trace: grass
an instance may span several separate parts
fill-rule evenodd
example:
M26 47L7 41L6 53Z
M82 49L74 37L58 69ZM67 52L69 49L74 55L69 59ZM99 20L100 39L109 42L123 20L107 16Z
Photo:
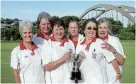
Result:
M122 43L124 50L125 54L127 58L123 67L123 78L122 82L125 83L134 83L135 81L135 42L133 41L123 41ZM1 45L1 82L4 83L14 83L14 81L11 68L10 65L10 54L13 48L17 46L19 44L16 42L9 42L11 43L7 42L2 42Z
M18 43L14 42L16 43L12 42L11 43L3 42L2 42L1 45L1 82L4 83L14 83L14 80L12 74L12 69L10 67L10 56L12 49L18 45Z

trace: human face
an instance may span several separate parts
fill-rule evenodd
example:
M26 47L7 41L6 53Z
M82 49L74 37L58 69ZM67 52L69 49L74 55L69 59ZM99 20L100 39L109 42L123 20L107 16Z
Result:
M79 31L78 28L78 26L76 22L73 22L69 23L68 33L69 32L71 36L77 36Z
M39 25L39 29L42 30L40 31L46 34L48 34L49 33L51 29L51 25L49 21L43 18L43 20L42 18Z
M32 42L32 40L33 36L32 29L28 28L30 29L23 29L21 36L22 36L23 40L23 41L28 43Z
M89 24L88 22L84 31L85 35L86 38L91 39L95 37L96 37L96 32L97 28L96 23L92 22L89 22Z
M54 25L53 32L54 37L57 39L63 39L64 34L64 30L63 26Z
M107 36L108 34L109 29L106 23L104 23L106 22L102 23L99 25L98 26L98 34L99 38L103 38Z

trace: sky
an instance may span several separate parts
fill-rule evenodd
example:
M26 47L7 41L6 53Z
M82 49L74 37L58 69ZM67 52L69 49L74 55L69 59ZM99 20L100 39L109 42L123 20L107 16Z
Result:
M28 19L26 20L36 21L38 14L43 11L47 12L52 16L57 15L55 16L63 17L61 16L71 15L78 16L78 17L86 10L91 7L95 5L102 4L108 4L116 6L119 5L125 5L135 7L135 2L134 0L128 1L129 0L121 1L122 0L118 1L117 0L111 1L103 1L101 0L97 1L99 0L91 1L80 1L82 0L78 1L77 0L73 1L9 1L11 0L5 1L7 0L2 0L1 3L1 17L6 18L13 18L11 19L17 18L21 20Z

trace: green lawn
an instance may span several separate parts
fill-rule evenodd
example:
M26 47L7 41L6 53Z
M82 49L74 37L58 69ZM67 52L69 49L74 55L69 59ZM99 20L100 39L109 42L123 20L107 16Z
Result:
M124 52L125 52L127 58L123 67L123 78L122 82L125 83L134 83L135 81L135 42L133 41L123 41L122 44L124 48ZM10 54L13 48L17 46L19 44L15 42L7 43L9 42L2 42L1 45L1 82L4 83L13 83L14 81L12 74L12 72L10 66Z

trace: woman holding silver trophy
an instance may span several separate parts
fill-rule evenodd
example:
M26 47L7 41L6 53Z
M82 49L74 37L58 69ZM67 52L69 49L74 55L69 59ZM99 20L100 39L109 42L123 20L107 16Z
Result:
M69 23L68 27L68 31L69 33L68 38L72 41L74 48L75 46L75 52L76 50L78 45L80 45L80 42L84 39L83 35L79 34L79 25L77 21L73 20L72 19ZM81 56L78 55L80 54L73 54L72 58L71 56L73 63L73 67L71 72L71 76L70 79L74 81L72 82L78 83L78 80L82 80L81 75L81 73L79 69L80 64Z
M51 41L49 45L50 45L50 48L47 48L46 45L43 45L43 50L45 51L42 51L42 58L44 67L46 71L45 75L45 79L47 84L58 84L62 83L63 84L68 83L72 83L72 81L70 79L70 73L72 69L72 62L70 58L71 58L72 54L72 51L74 54L74 46L72 46L72 42L65 36L64 31L64 25L62 21L60 19L59 21L55 21L53 24L53 31L52 35L50 39ZM49 52L44 52L47 51Z
M117 72L115 73L120 73L120 71L117 61L116 61L114 56L111 51L110 53L108 50L106 50L102 49L102 45L101 45L103 42L103 40L96 38L97 36L97 23L95 19L94 18L90 18L92 19L87 20L84 25L85 29L84 31L85 37L83 41L81 42L79 46L77 46L76 53L77 55L78 53L81 57L85 57L84 58L81 63L80 68L80 69L82 73L83 81L80 82L83 83L89 83L94 84L99 83L97 84L102 83L108 83L108 81L107 74L111 74L106 72L106 67L105 63L108 62L108 63L112 63L112 65L114 69ZM117 77L117 79L120 79L120 77Z

